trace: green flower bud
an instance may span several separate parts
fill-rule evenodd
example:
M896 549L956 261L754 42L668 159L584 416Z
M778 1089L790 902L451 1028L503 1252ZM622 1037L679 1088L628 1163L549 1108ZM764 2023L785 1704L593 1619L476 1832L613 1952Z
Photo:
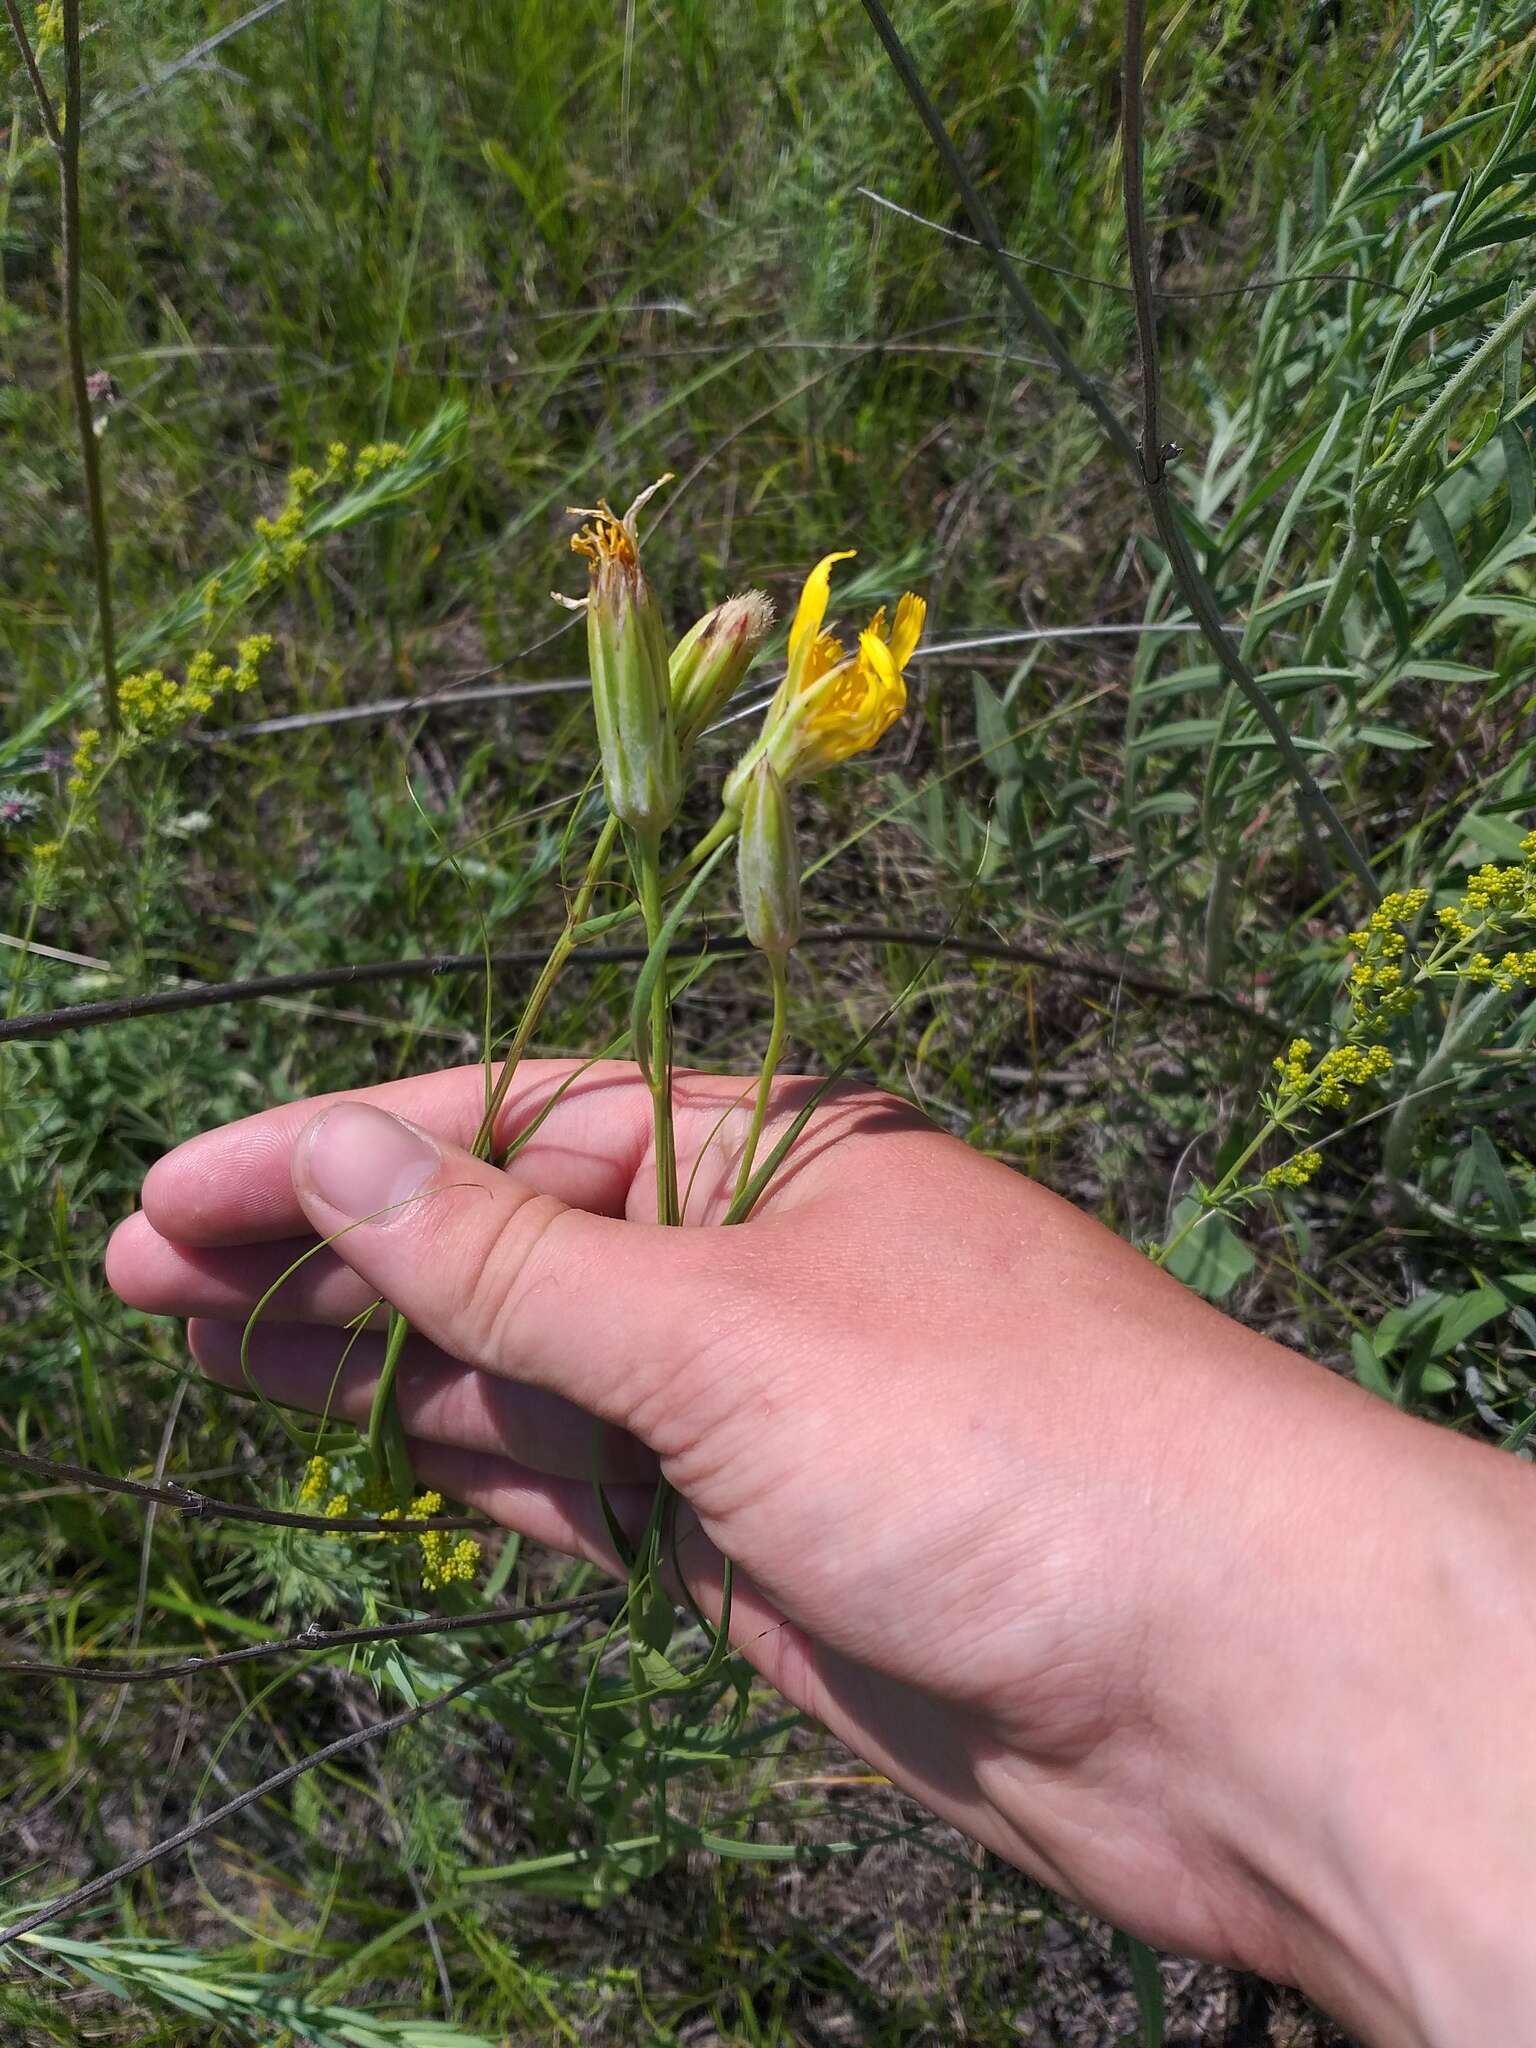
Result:
M680 755L672 717L665 632L657 602L640 564L634 519L649 490L620 519L604 504L586 516L591 522L573 537L572 549L588 558L591 587L586 601L589 663L602 769L609 806L622 824L647 837L659 834L674 818L683 793Z
M792 806L786 786L769 761L763 759L753 771L743 790L738 848L738 876L742 914L751 945L769 956L783 956L793 949L801 934L801 865Z
M734 693L770 631L774 616L772 604L763 592L754 590L738 593L703 616L673 650L670 661L671 704L681 746L687 748Z

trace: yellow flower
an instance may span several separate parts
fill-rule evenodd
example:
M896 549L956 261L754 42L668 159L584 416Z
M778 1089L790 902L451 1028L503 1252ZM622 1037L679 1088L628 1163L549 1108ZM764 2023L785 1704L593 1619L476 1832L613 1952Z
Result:
M824 555L806 578L789 635L787 672L769 708L760 739L738 765L726 784L725 805L737 812L751 771L765 755L785 785L810 777L876 745L907 706L904 672L920 638L926 613L925 601L910 592L902 595L890 624L883 606L859 635L857 651L851 654L837 637L822 630L829 604L831 565L854 555L845 549Z

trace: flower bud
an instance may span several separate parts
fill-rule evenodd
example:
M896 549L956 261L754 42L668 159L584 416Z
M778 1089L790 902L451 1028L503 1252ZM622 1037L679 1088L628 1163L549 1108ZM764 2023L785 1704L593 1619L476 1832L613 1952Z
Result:
M591 576L587 610L589 663L602 769L609 806L623 825L644 836L659 834L673 819L683 794L680 756L672 718L665 631L655 596L641 568L634 518L648 491L619 519L605 504L586 515L591 522L573 537L571 548L587 557Z
M783 956L793 949L801 934L800 858L792 806L786 786L769 761L762 760L747 780L742 797L738 853L738 870L741 910L750 943L768 956Z
M681 747L687 748L733 694L762 645L773 623L773 606L764 593L755 590L738 593L703 616L674 648L670 661L671 704Z

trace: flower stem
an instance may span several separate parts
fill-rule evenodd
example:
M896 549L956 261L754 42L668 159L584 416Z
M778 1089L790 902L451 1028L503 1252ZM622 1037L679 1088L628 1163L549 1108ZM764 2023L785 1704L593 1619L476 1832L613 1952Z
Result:
M739 1202L751 1180L774 1080L783 1049L787 1020L787 954L768 954L773 994L772 1023L762 1062L751 1123L739 1166L733 1199Z
M672 1109L669 997L664 959L654 981L649 1014L649 1062L656 1168L658 1222L671 1225L679 1224L680 1214ZM636 838L630 854L648 943L654 947L661 936L664 921L659 837Z
M576 929L587 919L596 890L609 863L619 832L617 820L610 817L599 835L580 884L568 908L565 923L528 998L504 1058L495 1085L488 1091L486 1108L472 1148L475 1157L491 1157L496 1120L519 1065L565 965L576 946Z

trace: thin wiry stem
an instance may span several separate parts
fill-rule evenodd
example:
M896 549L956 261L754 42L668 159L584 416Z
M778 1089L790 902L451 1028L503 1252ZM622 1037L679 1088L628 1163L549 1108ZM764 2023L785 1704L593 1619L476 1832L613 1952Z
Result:
M1061 337L1018 274L1004 247L992 213L969 175L881 0L863 0L864 9L944 164L997 275L1031 333L1044 345L1064 380L1092 412L1116 452L1140 474L1175 583L1208 638L1222 668L1270 734L1300 795L1324 825L1342 858L1374 902L1380 894L1367 861L1296 749L1290 732L1228 635L1218 600L1188 546L1167 486L1165 452L1157 435L1155 323L1141 199L1141 10L1132 0L1127 9L1125 84L1125 162L1128 250L1141 339L1144 412L1141 449L1095 383L1077 366Z
M1221 299L1280 291L1300 282L1359 284L1406 299L1412 296L1405 288L1361 271L1292 271L1277 278L1253 280L1229 286L1182 288L1158 284L1159 298L1186 301ZM1132 296L1135 288L1128 283L1075 270L1007 249L1004 254L1013 263L1127 297ZM980 240L934 220L879 193L869 186L856 186L855 193L886 210L953 241L972 247L986 247Z
M1191 553L1168 483L1167 463L1175 451L1161 442L1158 337L1146 228L1143 180L1143 140L1144 0L1126 0L1124 37L1122 173L1128 261L1134 295L1143 401L1138 466L1159 534L1180 591L1204 629L1222 667L1270 735L1305 805L1309 806L1372 903L1379 900L1380 890L1367 858L1302 759L1287 725L1230 638L1215 595Z
M106 719L110 730L117 731L119 715L109 547L99 448L93 422L85 359L81 303L82 234L80 187L80 151L82 119L79 0L63 0L62 10L65 75L63 131L58 146L61 177L61 257L64 291L64 324L72 398L79 434L88 518L91 531Z
M496 1526L483 1516L398 1517L394 1518L313 1515L220 1500L172 1483L154 1485L97 1472L90 1469L0 1448L0 1466L71 1484L87 1490L111 1493L164 1505L195 1518L236 1521L315 1530L324 1533L359 1533L388 1536L417 1534L431 1530L482 1530Z
M63 138L56 113L16 0L2 0L36 99L47 137L55 149L63 152Z
M167 990L54 1009L0 1020L0 1043L49 1039L76 1030L201 1008L249 1002L324 989L439 978L485 971L486 955L474 952L389 960ZM1032 945L908 927L840 923L808 930L799 939L801 948L832 948L854 944L886 944L933 948L972 959L1036 967L1072 978L1160 999L1222 1009L1263 1030L1285 1031L1285 1021L1268 1017L1224 991L1176 983L1127 961L1075 958ZM643 945L584 945L571 956L567 969L642 963L649 950ZM543 966L549 956L549 943L491 953L492 970ZM752 948L734 940L708 949L709 957L721 961L747 956Z
M1062 378L1092 413L1111 443L1127 462L1135 459L1135 445L1129 433L1096 384L1078 366L1055 327L1019 277L1005 249L992 212L970 176L881 0L863 0L866 13L953 183L1001 282L1030 332L1044 348Z
M440 1695L352 1731L267 1778L182 1829L95 1878L0 1929L0 1948L44 1925L74 1913L111 1893L124 1879L184 1849L248 1807L273 1795L309 1772L440 1711L475 1688L491 1683L537 1652L566 1641L586 1624L580 1619L547 1637L524 1645L510 1655L465 1678Z
M512 1624L551 1615L589 1610L617 1598L616 1589L608 1589L539 1604L490 1607L465 1615L435 1616L365 1627L324 1631L310 1627L289 1636L218 1653L122 1670L102 1665L53 1663L29 1658L0 1661L0 1674L118 1686L179 1681L233 1666L291 1653L302 1653Z

